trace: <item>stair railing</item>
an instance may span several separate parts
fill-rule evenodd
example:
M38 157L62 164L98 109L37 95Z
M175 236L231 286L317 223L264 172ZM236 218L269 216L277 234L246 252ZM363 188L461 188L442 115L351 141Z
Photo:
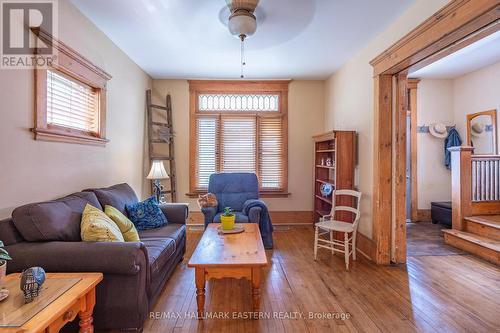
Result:
M473 155L474 147L463 146L449 148L451 155L452 183L452 228L458 230L463 230L463 218L468 216L500 214L500 155Z

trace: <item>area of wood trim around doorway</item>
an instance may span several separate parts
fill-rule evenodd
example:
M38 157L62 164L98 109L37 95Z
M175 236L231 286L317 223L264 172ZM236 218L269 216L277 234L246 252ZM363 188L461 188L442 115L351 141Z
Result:
M392 123L394 97L401 100L401 96L393 96L393 76L433 56L435 61L447 55L444 51L452 47L457 50L465 46L467 37L480 31L485 36L498 30L498 23L500 19L500 6L498 0L485 0L481 1L467 0L453 0L439 11L370 62L374 69L374 135L373 222L373 239L375 244L374 259L379 264L387 264L391 262L391 253L397 252L400 254L392 257L396 263L406 263L406 253L401 249L405 247L402 242L406 243L404 227L394 229L395 235L392 235L392 212L393 208L401 207L401 201L406 202L406 193L396 196L393 203L392 196L393 185L397 182L396 176L402 174L400 168L406 169L406 161L399 163L393 175L392 160L393 146L396 156L405 156L399 154L401 149L407 150L402 144L397 145L397 140L406 139L406 133L399 135L395 133L393 142L393 126L387 126ZM402 215L399 208L396 213L395 226L401 225L401 219L406 220L406 216ZM407 91L398 88L397 91Z

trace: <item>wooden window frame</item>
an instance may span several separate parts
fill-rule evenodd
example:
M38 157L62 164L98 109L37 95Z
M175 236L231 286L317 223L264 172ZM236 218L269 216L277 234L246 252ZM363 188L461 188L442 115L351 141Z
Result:
M109 141L106 137L106 109L107 81L111 80L111 75L92 63L87 59L77 52L52 36L40 30L32 30L44 43L51 44L57 52L57 62L51 64L51 66L42 68L35 68L34 72L35 84L35 121L34 126L31 130L34 134L34 140L76 143L80 144L104 146ZM49 70L59 73L78 83L89 86L97 92L98 96L98 132L92 132L65 127L47 123L47 76Z
M279 113L282 118L282 138L284 147L283 150L283 187L279 190L264 190L260 189L260 195L264 197L286 197L291 194L288 191L288 92L289 80L257 81L210 80L188 80L189 85L190 135L190 163L189 192L187 196L192 197L196 197L200 194L208 193L207 191L196 188L197 140L196 120L198 115L210 115L212 112L197 112L198 108L198 96L201 94L222 94L235 93L248 94L252 93L261 94L279 94ZM224 114L237 115L258 115L255 111L229 111ZM276 117L276 112L272 111L265 111L257 113L260 117L272 116ZM259 142L259 132L257 129L257 142ZM214 112L213 114L221 114L221 112ZM259 158L255 163L259 164ZM257 167L257 175L259 171Z

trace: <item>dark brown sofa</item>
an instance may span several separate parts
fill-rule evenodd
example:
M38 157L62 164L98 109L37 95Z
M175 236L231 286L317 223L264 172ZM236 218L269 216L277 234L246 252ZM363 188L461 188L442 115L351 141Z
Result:
M186 244L186 234L185 223L188 213L187 204L165 204L160 206L168 221L168 226L139 232L141 242L113 243L109 242L82 242L80 238L80 226L81 214L87 202L101 209L106 205L111 205L125 213L125 205L138 201L133 189L126 184L119 184L109 188L85 190L56 200L25 205L15 209L11 218L0 221L0 236L12 258L7 267L8 273L17 272L32 266L41 266L48 272L103 272L104 280L98 285L96 293L97 302L94 311L94 324L96 329L113 329L141 331L143 324L167 280L184 255Z

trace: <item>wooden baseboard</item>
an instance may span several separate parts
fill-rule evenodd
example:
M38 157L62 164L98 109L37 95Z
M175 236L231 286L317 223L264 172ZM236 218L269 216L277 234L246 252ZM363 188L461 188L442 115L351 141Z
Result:
M276 225L312 225L313 221L313 215L312 211L272 211L270 212L272 223ZM187 223L189 225L202 225L204 222L203 214L198 211L190 211Z
M376 246L374 241L366 236L358 232L357 235L356 245L357 251L368 259L372 261L373 261Z
M431 210L429 209L418 209L417 212L417 221L413 221L416 222L431 222Z

